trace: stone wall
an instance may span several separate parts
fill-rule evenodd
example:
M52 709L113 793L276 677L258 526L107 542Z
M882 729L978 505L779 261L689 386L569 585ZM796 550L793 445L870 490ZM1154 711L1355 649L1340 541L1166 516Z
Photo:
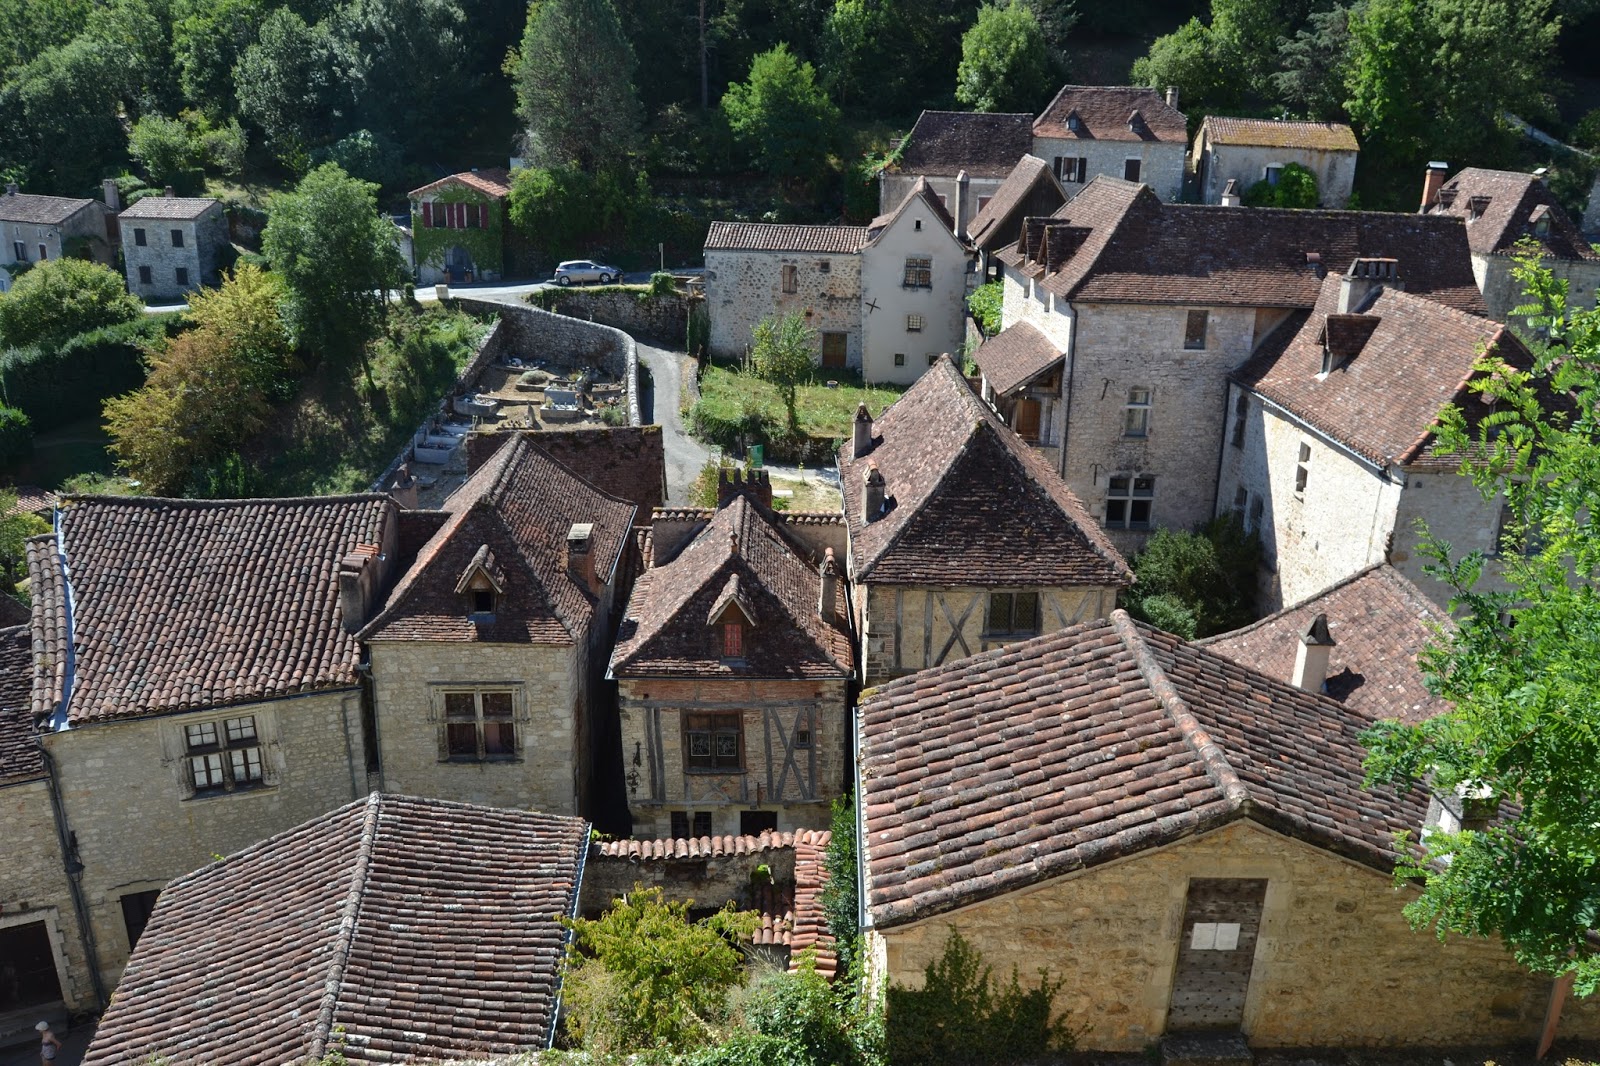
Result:
M1140 1052L1163 1033L1190 877L1266 878L1269 882L1244 1012L1243 1032L1258 1047L1503 1044L1530 1040L1537 1034L1552 982L1522 973L1497 941L1454 938L1442 944L1428 930L1412 931L1400 911L1414 892L1395 889L1391 877L1245 822L1174 845L902 927L875 931L870 952L877 976L919 988L926 965L939 956L952 926L960 930L1000 974L1016 965L1025 986L1037 986L1040 966L1065 983L1055 1001L1055 1008L1086 1030L1080 1049ZM1572 1039L1600 1037L1600 1011L1580 1008L1565 1016L1561 1034Z
M228 243L227 221L220 202L215 202L196 220L183 220L143 218L125 220L121 232L127 282L130 292L147 301L181 300L188 291L218 284L221 256ZM140 267L150 267L151 279L149 285L141 282ZM175 272L180 268L187 270L188 284L179 284ZM171 237L174 231L182 233L182 246L175 246ZM146 241L144 246L137 245L137 234L143 230Z
M1069 200L1082 191L1083 185L1098 175L1124 179L1126 159L1136 158L1141 161L1139 180L1150 187L1165 202L1176 202L1181 199L1187 149L1187 143L1053 138L1035 136L1031 153L1054 166L1055 157L1078 157L1087 159L1084 183L1062 182Z
M532 359L565 370L574 371L587 367L598 367L626 384L630 425L641 425L638 395L638 361L636 344L627 333L603 324L576 319L535 308L455 296L453 304L475 315L499 315L500 328L487 340L475 368L464 370L459 380L470 386L480 368L504 356Z
M1451 594L1449 587L1423 571L1430 561L1417 551L1423 535L1418 523L1424 523L1430 533L1452 546L1452 556L1458 559L1472 551L1481 551L1493 558L1499 549L1502 496L1486 502L1471 480L1452 469L1405 470L1403 490L1396 493L1393 542L1390 563L1442 607L1447 607ZM1498 560L1489 559L1477 587L1482 592L1507 589Z
M808 327L817 332L819 364L822 334L832 332L846 334L846 366L860 369L862 363L862 268L861 255L788 252L707 251L706 256L706 307L709 319L709 353L715 357L729 359L744 356L752 342L752 330L762 319L792 312L804 315ZM782 292L782 273L785 265L796 267L796 293Z
M5 861L0 864L0 928L44 921L55 957L63 998L70 1011L86 1012L98 1009L64 864L47 781L36 780L0 788L0 823L5 826Z
M924 177L930 190L936 194L957 224L961 235L965 236L971 221L1004 182L1004 176L991 178L969 178L964 189L955 176L941 175L920 175L908 172L894 171L880 174L880 214L888 214L897 209L911 191L919 177Z
M1483 295L1489 317L1503 322L1508 320L1512 309L1526 302L1523 286L1512 276L1513 260L1507 256L1490 256L1474 254L1472 260L1475 278ZM1541 266L1550 270L1555 277L1568 281L1568 305L1575 308L1593 308L1600 302L1600 262L1564 260L1547 257L1541 260Z
M649 296L637 289L602 288L595 290L570 288L546 290L538 297L544 307L559 314L609 326L665 347L684 350L687 340L687 324L693 299L680 291L667 296Z
M1237 179L1241 196L1266 176L1266 167L1299 164L1315 174L1320 208L1345 209L1349 202L1358 160L1358 152L1235 145L1207 147L1197 162L1197 171L1203 166L1202 201L1208 204L1220 203L1222 190L1229 179Z
M641 860L636 858L604 856L592 846L585 868L579 908L584 915L597 914L637 886L662 888L670 901L691 901L695 908L718 908L732 900L744 910L756 907L751 881L759 866L767 866L773 882L782 885L794 884L794 847L777 846L694 858Z

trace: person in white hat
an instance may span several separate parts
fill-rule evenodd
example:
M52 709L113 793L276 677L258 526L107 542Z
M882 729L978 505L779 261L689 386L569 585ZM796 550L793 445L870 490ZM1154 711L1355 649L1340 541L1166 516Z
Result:
M47 1021L39 1021L36 1026L36 1030L40 1033L41 1043L40 1053L43 1066L49 1066L55 1060L62 1045L58 1038L53 1034Z

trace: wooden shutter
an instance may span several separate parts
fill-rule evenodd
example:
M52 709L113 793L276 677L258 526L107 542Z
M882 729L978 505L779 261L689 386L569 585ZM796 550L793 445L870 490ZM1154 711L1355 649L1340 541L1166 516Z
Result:
M487 203L480 203L478 207L479 228L484 229L489 229L489 208Z
M424 202L422 205L422 224L423 228L431 228L433 225L432 208L433 206L431 202Z
M1029 441L1037 440L1040 432L1041 414L1041 405L1039 401L1021 397L1017 402L1014 418L1014 429L1018 436Z

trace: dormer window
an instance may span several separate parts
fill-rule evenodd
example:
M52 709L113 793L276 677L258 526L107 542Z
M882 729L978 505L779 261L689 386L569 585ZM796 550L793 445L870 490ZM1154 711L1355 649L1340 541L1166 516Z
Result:
M1529 220L1535 234L1541 237L1548 236L1550 224L1548 205L1537 205L1530 214Z
M1082 128L1082 124L1081 119L1075 110L1067 116L1065 125L1068 131L1075 134L1081 132Z
M1468 201L1467 222L1475 221L1482 217L1490 203L1490 197L1484 196L1473 196Z
M708 614L707 621L718 657L725 663L740 663L745 657L747 638L746 630L756 624L755 612L741 589L739 574L730 574L726 584Z
M722 623L722 658L729 660L738 660L744 658L744 626L741 622L729 620Z
M492 552L487 545L482 545L461 574L456 587L456 593L463 598L468 619L475 622L492 620L498 601L505 591L504 575L498 566Z
M492 589L486 587L471 589L472 613L486 615L494 613L494 594Z

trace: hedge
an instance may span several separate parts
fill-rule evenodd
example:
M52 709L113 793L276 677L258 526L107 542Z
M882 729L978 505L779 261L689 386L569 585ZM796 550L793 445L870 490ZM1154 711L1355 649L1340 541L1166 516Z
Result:
M23 412L15 408L0 406L0 464L8 464L30 455L33 450L33 435L29 417Z
M103 400L139 388L146 377L145 352L179 329L179 314L148 315L141 319L76 335L54 349L35 346L0 351L0 397L6 406L19 409L27 415L35 432L48 430L80 419L98 416Z

